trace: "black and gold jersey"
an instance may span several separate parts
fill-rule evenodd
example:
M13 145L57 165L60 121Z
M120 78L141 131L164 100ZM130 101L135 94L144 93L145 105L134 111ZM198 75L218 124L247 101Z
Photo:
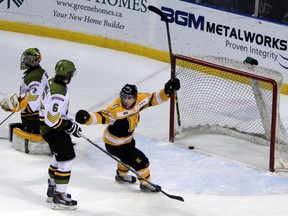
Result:
M138 93L136 101L134 105L131 109L127 109L123 107L120 97L116 98L106 109L90 113L91 118L89 120L86 124L108 124L108 126L104 132L104 142L111 145L117 146L125 144L130 142L133 138L133 133L139 123L140 119L140 111L141 111L149 107L154 106L161 104L170 98L164 93L164 88L160 92L148 93Z

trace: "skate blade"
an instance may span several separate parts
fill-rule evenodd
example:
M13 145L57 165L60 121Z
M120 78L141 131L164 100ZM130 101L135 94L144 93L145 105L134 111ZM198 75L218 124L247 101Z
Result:
M137 180L133 181L129 181L122 179L117 176L115 176L115 181L121 184L126 184L126 183L130 184L134 184L136 181Z
M52 209L55 210L76 210L77 209L77 205L69 206L58 204L53 203L52 205Z
M147 188L140 188L140 191L146 193L156 193L161 192L156 190L151 190Z
M140 191L146 193L156 193L156 191L154 191L147 189L142 189L141 187Z

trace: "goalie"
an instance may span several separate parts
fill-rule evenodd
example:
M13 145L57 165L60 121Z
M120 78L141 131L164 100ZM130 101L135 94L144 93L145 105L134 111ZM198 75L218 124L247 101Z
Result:
M41 56L40 51L36 48L27 48L23 53L21 57L20 69L25 70L22 77L21 81L20 90L20 96L16 93L7 96L2 99L0 103L3 110L10 112L20 112L21 118L22 123L10 123L10 140L13 144L13 147L20 151L33 154L52 154L47 143L45 143L40 133L40 125L39 116L40 100L45 86L47 82L48 78L47 72L40 66Z
M43 91L45 85L46 85L48 78L46 71L40 66L41 56L40 51L36 48L28 48L22 53L21 60L20 69L25 70L22 77L20 89L20 96L17 94L12 94L3 98L1 102L1 106L5 111L10 112L16 112L20 111L22 124L21 129L26 132L36 134L40 134L39 123L39 113L40 101Z
M150 180L149 161L148 159L142 151L135 147L136 143L133 134L140 121L140 111L141 111L147 108L161 104L168 100L172 93L180 89L180 81L176 78L168 81L163 89L158 92L151 93L138 93L137 88L135 85L126 84L122 89L118 98L115 99L106 109L89 113L85 110L79 110L76 114L76 121L81 124L91 125L92 124L108 124L104 132L103 139L105 143L106 150L113 155L117 157L124 163L130 166L141 174L143 178ZM121 182L136 183L136 177L127 174L129 170L120 163L118 163L116 173L115 180ZM159 188L153 186L147 183L144 179L138 178L140 185L140 189L144 191L155 192L159 192Z

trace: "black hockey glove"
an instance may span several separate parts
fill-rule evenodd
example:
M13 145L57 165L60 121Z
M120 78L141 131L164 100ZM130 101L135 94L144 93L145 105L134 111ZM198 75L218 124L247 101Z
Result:
M178 78L173 78L175 79L171 79L165 84L164 89L166 95L170 97L174 90L178 91L180 88L180 82Z
M90 118L90 114L85 110L79 110L76 114L75 118L76 122L80 123L81 124L85 124Z
M82 131L82 130L77 123L70 121L68 124L67 128L69 128L65 130L66 133L74 136L78 138L81 137L80 131L81 133Z

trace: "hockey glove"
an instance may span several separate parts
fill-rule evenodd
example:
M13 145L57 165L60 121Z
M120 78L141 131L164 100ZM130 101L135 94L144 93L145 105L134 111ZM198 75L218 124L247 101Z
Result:
M165 84L164 89L166 95L170 97L171 95L174 91L174 90L178 91L180 88L180 82L178 78L173 78L175 79L171 79Z
M81 137L80 131L81 133L82 131L82 130L77 123L70 121L68 124L67 128L69 128L65 130L66 133L74 136L78 138Z
M12 94L5 97L1 100L0 104L2 108L3 109L8 112L17 112L26 107L27 105L27 101L25 97L25 94L20 95L22 96L17 96L19 95L15 93L16 94Z
M76 122L80 123L81 124L85 124L90 118L90 114L85 110L79 110L76 114L75 118Z

